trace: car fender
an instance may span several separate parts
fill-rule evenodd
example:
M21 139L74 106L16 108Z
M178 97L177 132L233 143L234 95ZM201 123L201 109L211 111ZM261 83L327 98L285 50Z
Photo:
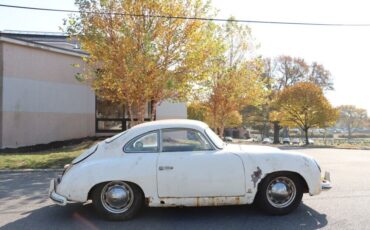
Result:
M96 185L102 183L110 181L124 181L133 183L139 186L143 191L145 196L151 196L156 195L156 168L157 154L150 154L146 153L144 158L143 154L123 154L119 157L115 156L87 160L72 166L72 168L62 177L57 189L57 193L64 196L71 201L83 202L87 201L90 190Z
M261 181L268 175L272 173L281 172L290 172L295 173L299 175L303 178L307 185L309 194L314 195L319 194L321 190L321 173L313 159L304 155L300 154L296 154L288 153L280 152L282 153L270 153L244 154L242 153L240 154L243 160L245 166L246 182L246 187L247 195L253 200L258 191L258 187Z

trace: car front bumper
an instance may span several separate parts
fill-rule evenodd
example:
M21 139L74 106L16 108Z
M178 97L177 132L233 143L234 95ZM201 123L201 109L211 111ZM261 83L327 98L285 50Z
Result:
M57 184L56 179L52 179L50 182L49 193L49 198L55 203L59 205L64 206L67 204L67 198L57 193L56 192L56 186Z
M324 191L331 189L332 187L330 176L330 173L329 172L325 172L324 177L321 182L321 190Z

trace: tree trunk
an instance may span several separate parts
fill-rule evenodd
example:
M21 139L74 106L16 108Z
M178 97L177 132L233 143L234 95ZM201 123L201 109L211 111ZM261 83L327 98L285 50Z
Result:
M219 135L223 140L224 136L224 125L221 125L219 128Z
M275 121L274 123L273 121L274 129L274 139L273 144L280 144L279 135L280 127L279 122Z
M308 128L304 128L305 137L306 143L306 145L309 145L308 136Z
M348 131L348 138L351 139L352 137L352 130L350 126L347 127Z
M139 108L138 115L138 124L142 123L144 122L145 114L145 107L146 103L140 103L139 107L138 110Z
M289 136L289 128L288 127L284 127L283 130L283 138L288 138Z
M151 121L157 120L156 119L156 118L157 104L158 104L154 99L151 104Z
M263 140L265 136L264 133L263 129L260 130L261 139Z
M128 114L130 121L127 127L128 129L132 127L134 124L134 120L133 115L132 106L130 103L128 106L127 104L128 111L127 109L128 113Z

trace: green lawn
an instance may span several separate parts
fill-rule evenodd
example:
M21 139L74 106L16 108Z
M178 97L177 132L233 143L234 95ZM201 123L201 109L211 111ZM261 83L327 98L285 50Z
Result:
M90 141L86 141L81 144L48 150L44 151L26 153L28 152L10 153L0 153L0 169L35 169L58 168L63 168L64 165L70 163L73 159L79 155L86 149L95 142Z

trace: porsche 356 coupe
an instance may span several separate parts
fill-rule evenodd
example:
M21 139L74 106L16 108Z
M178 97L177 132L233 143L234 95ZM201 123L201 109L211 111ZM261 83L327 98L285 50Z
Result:
M209 206L250 204L254 202L263 210L268 213L278 215L286 214L297 208L301 201L303 194L317 195L323 190L331 187L328 172L322 179L320 165L311 157L303 154L280 150L276 148L265 146L226 144L202 121L185 120L166 120L143 123L98 143L83 153L66 166L62 175L52 180L50 184L49 196L56 204L63 205L72 202L85 202L92 200L93 205L99 213L111 220L126 220L135 216L143 205L154 207L185 206Z

